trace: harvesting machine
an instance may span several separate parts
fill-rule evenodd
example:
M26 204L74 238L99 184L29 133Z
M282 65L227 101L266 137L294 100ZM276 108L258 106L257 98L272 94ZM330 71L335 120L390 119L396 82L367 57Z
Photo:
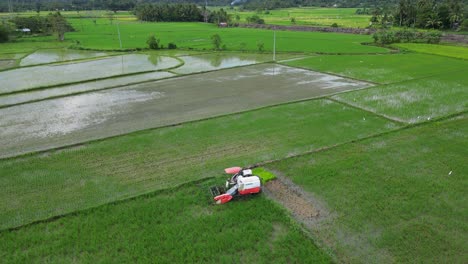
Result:
M210 190L216 204L222 204L226 203L230 201L235 197L258 193L261 192L261 181L259 177L252 174L252 170L248 169L244 169L240 167L233 167L229 168L225 168L225 173L233 175L228 179L227 179L224 187L214 186L210 188Z

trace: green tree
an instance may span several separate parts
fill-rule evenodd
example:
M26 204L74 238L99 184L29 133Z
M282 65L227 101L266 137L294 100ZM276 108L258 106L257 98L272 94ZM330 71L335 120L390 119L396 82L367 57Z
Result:
M258 41L257 42L257 47L258 51L263 52L264 50L264 42L260 40Z
M430 20L431 16L433 16L434 7L435 3L431 0L418 0L417 7L416 26L420 28L425 28L427 24L428 20Z
M431 13L427 19L426 23L426 27L428 28L437 29L441 27L442 23L442 22L439 17L437 13L433 12L434 13Z
M149 36L146 42L147 44L149 49L154 49L152 50L160 49L160 40L156 38L154 34L153 34Z
M55 13L51 13L47 16L47 20L50 25L52 32L57 33L57 39L60 41L64 41L65 37L65 33L68 32L73 31L73 29L67 21L60 13L61 12L57 12Z
M218 35L220 34L215 34L211 36L211 40L214 48L216 50L220 50L221 44L222 44L222 40L220 36Z
M454 28L458 25L463 21L464 11L464 5L461 0L447 0L447 4L449 8L449 15L450 15L449 19L451 23L451 27Z

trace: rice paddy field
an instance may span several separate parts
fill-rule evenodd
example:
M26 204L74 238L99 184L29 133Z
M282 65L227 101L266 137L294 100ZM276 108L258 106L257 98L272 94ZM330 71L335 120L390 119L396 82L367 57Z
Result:
M2 263L63 262L223 263L466 263L468 243L467 208L468 104L468 48L460 46L401 44L401 52L361 43L372 42L371 36L304 32L277 32L278 41L276 61L272 57L272 31L256 29L220 28L200 23L138 23L127 13L120 13L112 23L101 14L95 25L82 14L65 13L78 31L66 34L66 43L55 42L52 36L23 38L16 42L0 44L0 189L0 258ZM278 176L264 184L264 192L220 205L213 204L209 186L222 185L227 177L222 169L233 166L258 167L260 172ZM355 19L352 10L318 9L272 10L270 17L295 16L298 23L327 24L334 20L316 22L309 12L337 18L340 25ZM153 32L165 43L175 42L178 50L145 51L145 40ZM209 38L213 33L220 34L227 48L223 51L213 51ZM119 47L116 31L117 21L121 30L123 49ZM266 49L260 53L256 47L257 41L264 41Z
M233 16L235 22L238 15L240 19L239 23L246 23L246 18L256 15L265 20L265 23L270 24L285 25L304 25L330 27L335 23L340 27L363 28L368 27L371 16L369 15L356 15L356 8L328 8L306 7L301 8L290 8L271 10L267 12L247 11L231 10L227 8L227 12ZM295 20L295 24L290 21L293 17Z

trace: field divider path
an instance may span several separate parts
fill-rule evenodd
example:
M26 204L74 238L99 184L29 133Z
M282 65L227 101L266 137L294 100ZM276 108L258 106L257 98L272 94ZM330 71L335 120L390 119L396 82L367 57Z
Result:
M327 97L326 99L346 106L364 111L380 117L395 123L399 125L403 125L410 124L409 122L406 122L393 117L378 113L369 109L361 107L357 105L342 101L338 99L331 97Z
M30 68L40 66L59 66L62 64L73 64L90 61L99 60L100 60L117 56L121 56L126 54L123 53L121 54L112 54L94 57L88 58L75 59L62 61L49 62L45 63L33 64L20 66L19 64L15 67L0 70L0 72L3 72L11 70L26 68ZM44 49L39 49L35 51L18 59L19 62L28 56L38 51Z
M308 67L295 66L286 64L282 61L278 61L277 64L288 67L291 67L309 71L318 72L325 74L331 75L343 78L349 79L366 83L372 84L375 86L380 85L384 85L381 83L379 83L367 80L355 78L353 77L342 75L336 73L323 71L316 69L306 68ZM374 86L370 86L370 87L362 88L360 89L368 89L373 87ZM351 90L349 91L345 91L348 92L357 91L355 90Z

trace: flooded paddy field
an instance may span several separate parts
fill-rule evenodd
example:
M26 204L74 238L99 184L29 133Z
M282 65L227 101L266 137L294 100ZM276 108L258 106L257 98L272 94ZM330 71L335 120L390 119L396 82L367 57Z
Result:
M0 109L0 157L6 157L34 151L43 150L126 133L134 131L254 109L265 106L331 94L343 91L366 87L371 84L325 74L278 65L264 64L153 82L55 99Z
M0 72L0 79L2 83L0 90L0 94L21 91L35 88L96 79L148 71L154 71L174 67L181 64L179 60L169 57L153 55L137 54L117 56L95 60L82 62L59 64L47 65L23 68Z
M179 74L187 74L200 72L217 70L222 69L255 64L268 61L272 59L271 55L267 54L263 55L259 54L254 55L250 54L220 54L213 53L209 54L204 54L188 56L183 56L179 57L186 63L181 67L172 71Z
M81 59L85 59L106 56L109 54L102 52L97 52L76 50L62 49L45 49L43 50L39 50L27 56L20 61L20 66L27 66L41 64L57 62L61 62Z
M0 96L0 108L11 105L26 103L28 102L42 100L53 97L65 96L67 95L105 89L111 87L120 86L161 79L175 76L175 74L163 71L161 72L153 72L134 75L94 81L77 84L63 86L42 90L30 91L8 95Z
M0 59L0 70L11 68L15 66L16 62L15 60L5 59L6 60Z

